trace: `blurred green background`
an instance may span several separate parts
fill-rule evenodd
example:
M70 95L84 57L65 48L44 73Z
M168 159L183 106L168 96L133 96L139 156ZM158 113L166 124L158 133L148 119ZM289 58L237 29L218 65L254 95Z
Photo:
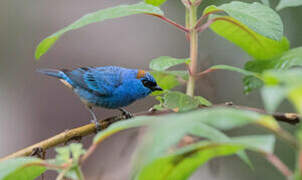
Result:
M159 56L188 57L189 45L182 32L150 16L138 15L97 23L66 34L55 45L51 50L38 61L34 60L34 54L35 48L42 39L76 20L83 15L90 12L124 3L129 4L139 2L139 0L92 0L88 1L76 0L53 1L49 0L40 1L34 0L21 1L17 0L1 0L0 5L0 101L0 157L54 135L67 129L83 125L89 122L90 115L75 95L58 81L36 73L36 68L74 68L80 66L93 66L116 65L131 68L148 69L148 61ZM141 131L131 130L113 136L104 142L90 160L84 167L84 172L88 179L126 179L130 169L131 154L137 142ZM275 179L273 180L284 179L281 174L257 154L249 153L254 166L254 170L249 169L244 163L234 156L211 161L194 174L191 179L228 179ZM262 102L258 92L253 92L244 96L241 76L232 72L220 71L209 74L198 82L196 94L203 96L215 103L221 103L231 101L239 105L244 105L262 108ZM239 48L208 30L200 36L199 57L201 70L215 64L225 64L241 67L251 58ZM285 34L291 42L291 48L302 45L302 28L301 24L302 12L302 7L298 8L287 8L279 12L285 27ZM184 8L179 0L169 0L162 8L168 17L180 23L184 24ZM293 169L295 155L291 148L285 143L277 141L276 154L288 165ZM126 109L132 112L138 112L148 110L156 102L152 96L133 104ZM247 134L258 132L266 133L256 127L247 127L228 132L230 135ZM112 110L98 109L97 113L98 117L106 117L115 115L120 112ZM231 0L204 0L204 5L225 3ZM292 111L292 107L285 103L278 110L283 111ZM87 137L82 140L86 147L91 143L91 137ZM286 129L292 130L295 128L288 125L282 124ZM53 150L47 152L48 157L53 156ZM278 1L271 0L272 5L274 8ZM49 173L46 178L53 179L53 174Z

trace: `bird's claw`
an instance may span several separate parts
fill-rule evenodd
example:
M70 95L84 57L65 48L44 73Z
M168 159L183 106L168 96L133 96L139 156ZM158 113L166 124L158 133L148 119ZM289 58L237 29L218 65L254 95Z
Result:
M122 113L123 117L124 115L126 119L130 119L130 118L134 117L133 114L127 111L125 111Z
M37 156L39 158L44 159L44 152L45 152L43 148L39 147L34 147L36 148L33 148L31 153L30 156Z
M91 122L95 124L96 132L98 132L102 130L101 124L96 120L91 120Z
M122 113L122 115L126 118L124 119L129 119L133 117L134 117L133 114L126 110L122 108L119 108L119 109Z

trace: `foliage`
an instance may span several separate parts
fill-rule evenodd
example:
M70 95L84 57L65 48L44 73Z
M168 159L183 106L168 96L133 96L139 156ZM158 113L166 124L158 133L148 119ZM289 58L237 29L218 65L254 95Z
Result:
M86 15L69 25L42 40L36 49L35 56L37 60L49 50L64 33L101 21L137 14L145 14L157 17L184 31L190 41L190 57L181 59L164 56L153 59L150 63L151 72L160 86L165 90L161 93L152 93L160 103L153 107L157 110L173 110L170 114L158 116L142 116L115 123L100 132L95 136L92 144L87 151L83 149L81 144L74 144L56 149L57 155L55 159L43 160L31 157L25 157L6 160L0 163L0 179L34 179L40 175L46 170L55 170L59 174L57 179L68 177L72 179L83 179L81 164L103 140L118 132L132 128L143 127L148 127L148 130L142 138L142 143L136 148L132 172L133 179L187 179L198 168L213 158L235 154L252 169L252 163L246 153L246 149L258 153L265 158L274 156L275 134L292 144L297 152L297 165L295 175L295 179L301 179L301 158L302 127L297 128L297 139L281 128L272 115L266 115L253 111L222 107L212 107L212 103L202 96L194 96L194 89L195 81L203 75L216 70L227 70L237 72L244 75L245 92L262 87L261 92L265 108L269 112L274 112L278 106L284 99L288 99L294 106L298 113L302 114L302 72L300 68L302 60L302 47L290 49L288 40L283 34L283 24L277 12L270 8L269 0L262 0L263 4L239 2L235 1L217 6L211 5L205 8L200 18L197 18L197 11L201 1L197 0L181 0L186 8L186 23L185 27L174 22L165 17L160 7L167 0L144 0L144 2L130 5L122 5L97 11ZM202 72L196 72L197 66L198 52L196 46L198 39L198 34L208 28L236 45L251 56L251 61L247 62L244 69L225 65L215 65ZM268 130L269 134L232 137L226 135L222 132L247 125L256 125ZM277 10L289 7L302 5L301 1L280 0ZM281 162L271 161L288 179L291 173L284 173L284 166L280 167ZM183 84L187 85L187 94L172 89ZM186 66L186 70L168 70L179 65ZM182 143L187 137L191 141Z

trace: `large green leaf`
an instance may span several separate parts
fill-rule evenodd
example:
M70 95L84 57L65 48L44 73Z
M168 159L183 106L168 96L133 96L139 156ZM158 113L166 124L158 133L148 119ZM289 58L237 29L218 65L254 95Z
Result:
M260 152L268 152L270 153L273 148L274 144L274 136L252 136L250 137L240 137L232 139L227 143L204 142L196 143L180 149L175 152L171 155L165 155L157 158L143 168L138 175L137 179L142 179L146 180L151 179L156 179L160 180L163 179L183 180L189 178L192 173L199 167L209 160L216 157L224 156L233 154L245 148Z
M36 50L35 55L36 59L38 59L49 50L50 47L65 33L71 30L74 30L83 27L92 23L100 22L109 19L117 18L131 15L136 14L145 13L150 14L154 14L163 15L163 13L158 7L148 4L141 2L141 3L129 5L123 5L106 9L103 9L86 15L82 17L73 23L62 29L44 39L38 46Z
M31 157L22 157L20 158L11 159L1 162L0 165L0 179L3 180L33 180L43 173L46 169L45 167L37 165L42 162L44 162L42 160L37 158Z
M213 31L218 34L240 47L256 60L264 60L271 59L280 55L285 51L289 49L289 43L285 36L282 40L278 41L267 38L256 33L243 24L231 17L224 16L223 18L227 20L220 20L216 21L210 26Z
M276 8L278 10L280 10L287 7L293 7L300 6L302 5L302 1L300 0L280 0L280 1Z
M185 113L179 113L158 117L149 124L149 131L142 141L143 143L138 150L135 163L136 167L134 168L137 172L143 166L151 162L158 157L166 154L171 151L182 137L187 134L192 134L201 137L209 139L216 142L229 142L229 138L224 135L216 129L214 127L226 130L236 127L239 127L251 123L255 123L260 124L264 118L265 117L255 112L246 111L227 108L212 108L210 109L198 110ZM241 150L238 155L247 163L250 164L248 158ZM208 125L214 126L210 128Z
M165 156L157 159L143 168L136 178L136 179L141 180L154 180L152 179L161 180L184 180L190 177L190 176L197 168L201 166L209 160L215 157L230 155L235 153L244 148L240 145L227 145L205 144L201 144L203 145L197 144L199 145L193 145L183 150L178 151L175 155Z
M213 141L218 142L229 142L231 139L223 133L220 131L214 128L203 123L199 123L198 126L194 126L189 132L190 134L201 137L206 138ZM250 167L253 168L252 164L249 159L245 151L240 151L236 154Z
M206 125L207 124L222 129L226 130L231 128L238 127L251 123L256 123L261 122L264 116L255 112L226 108L214 108L210 109L206 109L193 111L185 113L181 113L159 116L137 117L130 120L118 122L110 126L110 127L96 135L94 139L94 143L97 144L113 134L126 129L148 125L149 129L142 142L144 148L139 148L137 154L136 162L137 168L133 168L139 172L143 166L154 162L163 157L170 156L171 148L173 149L179 140L187 134L193 134L198 136L207 138L220 143L224 142L231 143L230 139L217 130ZM187 169L182 173L188 175L203 163L197 163L200 165L193 166ZM238 153L241 158L247 162L249 162L245 154L242 154L242 148L232 152L234 153ZM242 142L243 146L255 144L246 139ZM269 143L264 143L263 147L264 147L263 151L267 151ZM169 167L169 165L167 164L161 167ZM260 147L254 147L254 149L259 149ZM261 146L261 142L257 144Z
M287 51L283 53L280 57L269 60L263 61L250 61L245 64L245 70L257 73L261 73L267 70L286 70L296 66L302 66L302 47L298 47ZM245 92L248 92L254 89L262 87L263 83L259 82L259 80L255 78L250 76L247 76L244 78Z
M174 58L167 56L162 56L152 60L151 61L149 65L149 68L156 71L163 71L167 69L176 65L185 63L189 61L189 59L188 58L184 59L180 59Z
M150 4L155 6L159 6L166 2L166 0L143 0L146 2L144 3Z
M220 10L229 11L230 16L215 15L211 15L210 18L212 20L216 19L211 25L210 27L214 32L240 47L255 59L258 60L265 60L273 58L278 56L285 51L289 49L289 44L288 40L284 37L276 38L283 34L283 27L276 27L279 25L272 25L269 29L268 27L271 20L264 17L260 17L256 15L257 11L255 8L260 4L251 4L252 9L250 9L250 12L244 15L240 14L243 9L236 11L230 11L230 7L221 6L227 10L222 9L220 5L219 7L211 6L207 7L204 11L204 14L215 11ZM258 25L261 24L261 19L264 19L264 21L268 21L265 26ZM272 31L271 30L272 27L278 28ZM262 6L266 9L270 9L268 7ZM270 31L274 33L268 34ZM278 19L278 18L273 15L271 15ZM248 20L250 16L251 20ZM270 15L267 16L270 17Z
M263 61L250 61L246 63L245 68L245 69L249 71L261 73L266 70L285 70L295 66L302 66L302 47L298 47L287 51L282 54L283 55L279 57L271 60Z
M220 9L224 11L230 16L237 20L241 23L245 25L252 30L257 33L265 37L267 37L274 40L281 40L283 36L283 24L281 19L279 15L272 9L257 2L252 3L248 3L236 1L232 1L232 2L218 6L218 9Z

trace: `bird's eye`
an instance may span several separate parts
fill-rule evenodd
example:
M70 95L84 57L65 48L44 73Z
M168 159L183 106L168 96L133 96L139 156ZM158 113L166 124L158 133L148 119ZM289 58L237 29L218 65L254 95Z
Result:
M142 80L143 85L148 88L154 87L158 85L154 82L146 80Z

